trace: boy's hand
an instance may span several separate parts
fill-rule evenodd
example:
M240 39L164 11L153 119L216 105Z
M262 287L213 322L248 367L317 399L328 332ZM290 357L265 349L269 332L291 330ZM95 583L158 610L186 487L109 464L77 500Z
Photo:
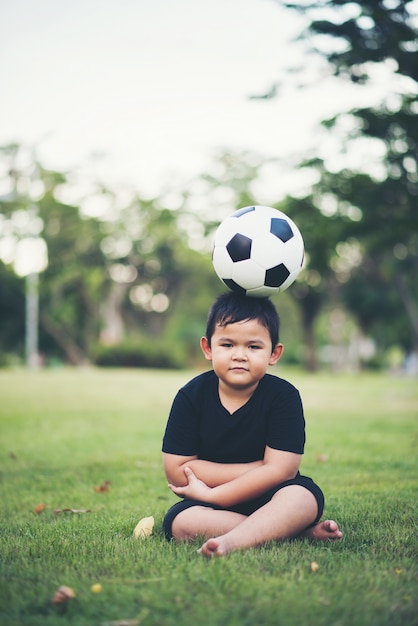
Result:
M212 488L208 487L203 481L197 478L197 477L189 467L185 467L184 472L188 482L187 486L179 487L169 483L168 486L176 495L186 498L200 500L206 502L210 502L210 495L212 491Z

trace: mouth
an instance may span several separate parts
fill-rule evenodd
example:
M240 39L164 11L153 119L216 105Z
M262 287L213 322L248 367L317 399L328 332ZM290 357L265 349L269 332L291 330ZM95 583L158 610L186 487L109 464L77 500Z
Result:
M234 367L229 369L232 371L239 372L248 372L249 370L247 368L243 367Z

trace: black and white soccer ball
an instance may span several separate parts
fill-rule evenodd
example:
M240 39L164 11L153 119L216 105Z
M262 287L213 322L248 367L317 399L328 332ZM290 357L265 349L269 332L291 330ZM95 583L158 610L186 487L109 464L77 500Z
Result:
M248 206L236 211L222 222L215 233L212 257L214 269L226 286L235 291L253 297L267 297L284 291L294 282L302 268L304 257L304 245L301 233L293 221L282 212L271 207L261 206Z

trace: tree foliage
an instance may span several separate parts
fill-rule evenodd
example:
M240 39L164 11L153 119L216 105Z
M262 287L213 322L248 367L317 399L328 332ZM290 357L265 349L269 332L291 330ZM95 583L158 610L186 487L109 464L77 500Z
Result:
M388 93L377 106L364 107L341 113L331 120L324 121L324 125L332 132L347 112L355 122L346 138L344 150L360 139L379 142L383 149L379 172L344 168L337 172L331 171L323 159L318 158L304 164L317 169L321 179L313 192L313 199L329 194L336 199L336 214L350 205L358 210L359 219L347 222L345 240L358 242L362 252L362 262L351 268L349 281L345 280L341 295L345 303L354 313L365 331L376 335L381 345L386 346L395 340L407 350L418 350L418 285L416 279L418 267L418 131L416 116L418 109L417 16L412 15L412 0L369 0L347 3L342 0L318 0L305 2L284 2L287 7L304 12L310 20L308 32L303 35L309 38L315 51L325 57L337 76L365 86L372 84L378 67L385 70L388 78ZM381 330L390 321L397 329L396 333L385 333Z
M204 258L188 246L187 234L180 226L183 210L168 210L160 198L143 200L137 193L124 194L125 200L121 206L117 191L97 185L92 198L104 207L99 216L92 217L83 212L86 197L74 204L63 201L73 183L69 175L44 168L33 152L29 153L23 146L13 145L2 149L0 153L1 186L6 192L0 198L0 258L7 257L8 261L0 264L1 291L0 310L0 352L17 352L22 356L24 351L25 281L15 275L13 264L20 241L34 238L44 240L48 251L48 263L41 273L39 284L39 350L45 355L77 365L91 361L97 353L98 344L110 345L121 344L130 338L142 353L155 354L154 363L179 363L193 352L189 347L192 342L198 344L194 319L199 319L199 333L203 325L202 310L206 311L212 296L211 289L215 282L210 267L210 258ZM190 328L181 350L168 342L183 325ZM183 322L173 323L177 315ZM158 353L164 351L163 360Z

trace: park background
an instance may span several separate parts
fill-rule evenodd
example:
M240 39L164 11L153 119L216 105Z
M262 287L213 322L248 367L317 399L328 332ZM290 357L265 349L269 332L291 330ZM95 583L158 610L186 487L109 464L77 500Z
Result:
M350 369L363 367L415 372L418 346L417 265L418 261L417 192L417 2L279 2L256 0L204 3L134 2L74 3L66 9L46 0L35 8L26 0L2 6L2 122L0 164L0 359L3 366L29 362L30 366L72 364L177 367L195 366L199 359L198 343L210 302L223 288L211 265L211 241L217 224L240 206L263 203L283 210L297 223L306 241L305 267L294 286L274 300L282 314L286 361L314 370L321 366Z
M69 3L17 1L0 5L0 366L0 622L6 626L178 625L238 626L417 626L417 485L416 449L418 320L417 113L417 0L312 1L236 0L75 1ZM326 515L336 519L345 533L341 544L287 542L208 561L195 553L199 543L181 546L167 543L161 533L162 516L175 498L168 490L161 465L161 439L171 401L177 389L204 366L198 347L210 302L224 288L212 269L212 236L219 222L239 207L251 204L276 205L297 222L306 242L306 264L296 283L274 299L282 317L285 354L276 371L301 389L307 421L307 445L302 466L326 491ZM156 520L152 535L138 542L132 534L139 519L151 516ZM56 606L51 599L62 584L72 588L76 597Z

